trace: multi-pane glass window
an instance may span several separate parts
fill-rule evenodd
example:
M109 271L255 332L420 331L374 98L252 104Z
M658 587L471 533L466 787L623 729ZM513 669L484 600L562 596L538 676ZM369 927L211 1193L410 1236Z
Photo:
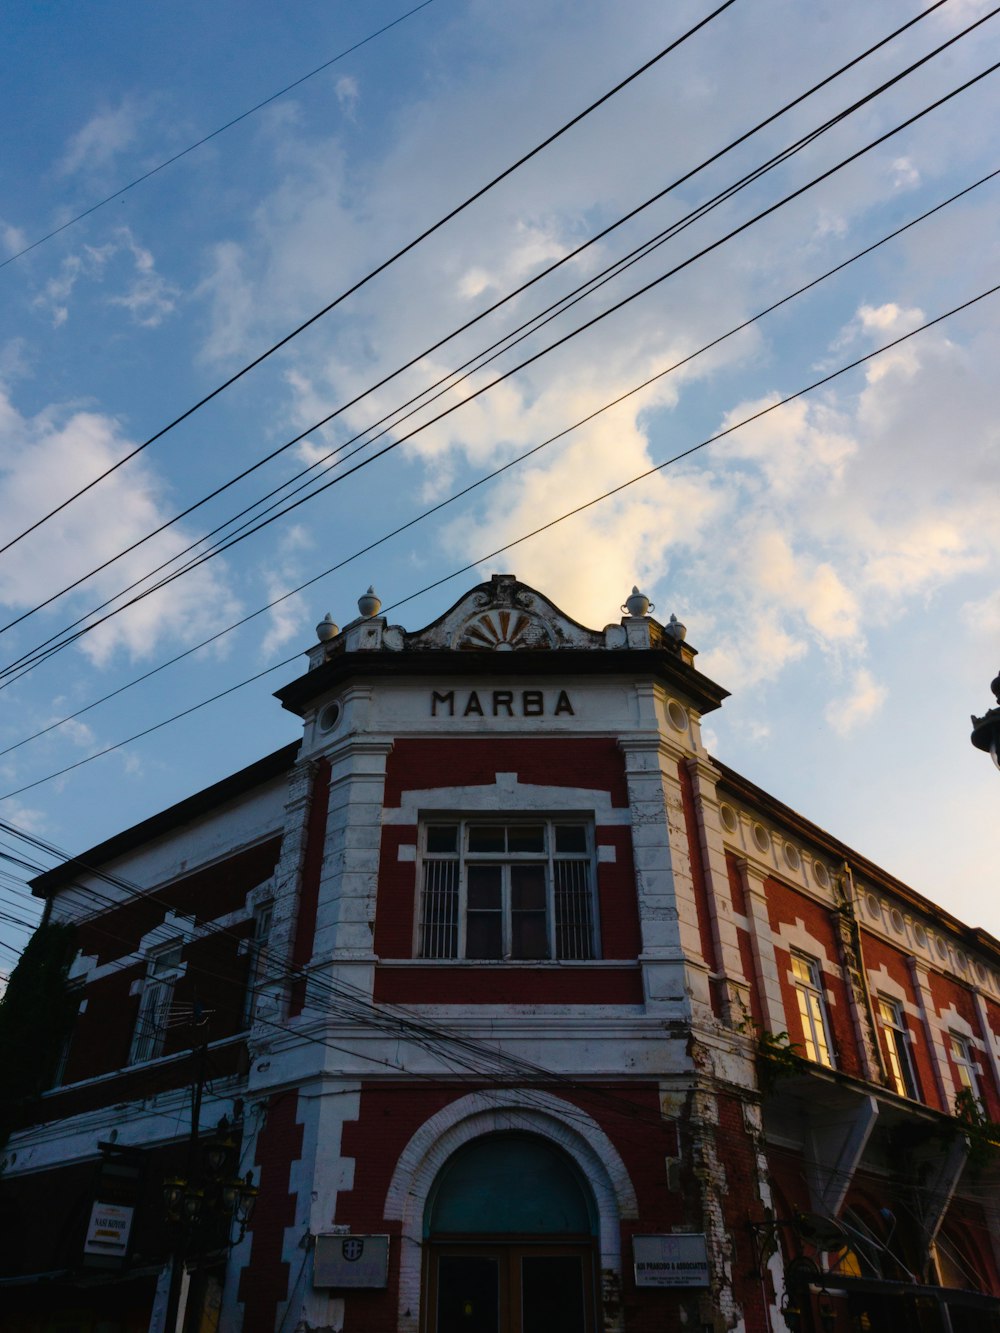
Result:
M173 991L181 966L182 943L178 942L159 950L149 957L130 1058L132 1063L157 1058L163 1051Z
M822 973L819 961L804 954L792 953L791 958L793 981L796 993L803 1035L803 1044L806 1056L810 1060L832 1068L834 1063L822 983Z
M596 954L591 825L582 821L543 820L491 822L472 819L428 822L422 829L422 873L419 945L420 957L435 959L460 958L488 960L592 959Z
M243 1018L244 1024L248 1026L253 1021L257 997L261 984L266 977L269 940L273 914L273 902L268 901L259 905L254 913L254 931L249 950L249 965Z
M948 1033L949 1049L956 1073L958 1091L968 1091L976 1101L980 1100L977 1065L969 1039L956 1033Z
M888 1071L893 1088L900 1095L917 1100L919 1092L911 1054L909 1033L902 1005L896 1001L880 996L877 1000L877 1009L884 1036L884 1045Z

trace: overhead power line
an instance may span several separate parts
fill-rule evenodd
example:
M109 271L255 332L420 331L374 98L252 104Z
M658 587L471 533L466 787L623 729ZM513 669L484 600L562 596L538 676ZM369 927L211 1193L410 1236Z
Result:
M239 511L44 641L42 648L141 585L297 481L395 417L393 421L346 456L351 457L448 392L588 296L701 218L798 152L1000 12L999 7L977 19L913 63L814 128L649 239L591 277L411 398ZM936 4L876 43L599 232L359 394L245 468L93 568L0 627L1 634L24 622L211 501L321 428L548 275L715 162L932 12Z
M117 461L0 547L1 555L203 407L379 275L460 214L684 43L737 1L725 0L720 5L531 149L350 286L331 301Z
M442 500L254 611L63 718L55 721L0 751L1 757L78 718L208 646L390 540L441 511L576 430L709 351L810 290L1000 175L997 168L786 295L594 411Z
M308 72L173 155L164 160L0 262L0 270L12 263L154 176L319 74L392 29L431 4L434 0L423 1Z
M815 390L823 386L1000 291L997 284L876 349L852 361L662 462L560 515L546 523L454 570L384 608L384 612L396 609L486 562L639 483ZM47 775L3 794L0 800L6 800L60 777L148 735L221 699L275 671L296 661L300 654L289 657L135 734Z
M238 544L379 459L577 336L591 328L810 190L996 71L1000 66L998 61L934 101L815 177L628 295L501 374L493 380L389 443L379 450L241 533L217 545L130 599L50 648L43 645L10 663L0 676L8 676L40 661L96 628L121 612Z

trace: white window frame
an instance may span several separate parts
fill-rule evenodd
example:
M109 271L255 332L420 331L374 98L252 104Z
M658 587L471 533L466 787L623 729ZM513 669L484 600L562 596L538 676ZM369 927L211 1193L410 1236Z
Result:
M884 1049L891 1081L897 1094L912 1100L920 1100L920 1088L912 1055L912 1041L903 1005L897 999L879 994L876 998L879 1021L885 1037Z
M949 1030L948 1035L949 1054L957 1075L956 1092L968 1090L978 1104L983 1104L979 1086L979 1072L971 1039L963 1034Z
M414 949L414 956L429 961L459 961L477 964L588 961L600 958L594 818L568 814L511 813L450 815L428 812L420 821ZM547 956L540 959L518 957L513 951L511 868L517 865L544 865ZM499 958L467 957L468 871L474 865L501 867L501 952ZM507 829L544 826L544 851L469 851L469 829L487 827ZM557 918L557 868L560 864L577 866L565 901L577 910L572 919L562 916L572 946L567 949L564 935L561 954ZM556 852L555 828L581 828L584 832L584 851ZM457 827L455 852L428 851L428 833L432 828ZM436 914L428 912L432 894L437 894ZM444 870L445 866L456 866L454 873ZM580 913L581 895L585 910Z
M242 1019L244 1028L248 1028L254 1021L257 1000L267 972L270 935L273 923L274 903L272 898L258 904L253 913L253 934L249 942L247 979Z
M139 1006L129 1059L131 1065L159 1058L163 1051L174 989L177 981L184 971L182 960L183 940L176 939L148 954Z
M793 949L791 956L793 986L796 994L803 1035L803 1043L806 1059L829 1068L835 1068L834 1054L823 983L822 967L819 960Z

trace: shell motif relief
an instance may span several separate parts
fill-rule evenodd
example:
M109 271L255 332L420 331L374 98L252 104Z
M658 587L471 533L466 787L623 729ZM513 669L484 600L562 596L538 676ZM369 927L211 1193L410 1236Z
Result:
M460 649L484 649L507 650L548 646L550 637L543 626L534 618L518 610L491 610L477 617L465 626L458 643Z

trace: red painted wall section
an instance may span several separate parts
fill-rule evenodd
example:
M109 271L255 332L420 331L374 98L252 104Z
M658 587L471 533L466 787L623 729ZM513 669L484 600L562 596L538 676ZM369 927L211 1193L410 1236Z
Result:
M862 932L862 945L866 969L873 984L873 999L878 999L878 974L884 969L889 978L904 990L907 1005L920 1007L907 962L907 955L879 937ZM922 1101L938 1110L951 1110L944 1106L937 1084L929 1036L921 1019L907 1011L906 1020L910 1038L911 1051ZM885 1048L885 1036L880 1024L876 1023L884 1052ZM887 991L889 998L898 998L894 993Z
M398 1159L417 1129L442 1108L470 1092L470 1087L396 1085L366 1085L362 1091L359 1119L344 1126L342 1153L356 1160L355 1188L338 1194L336 1221L360 1233L387 1232L391 1235L389 1287L384 1291L347 1294L344 1333L395 1333L398 1299L400 1238L398 1223L386 1220L383 1215L388 1187ZM640 1220L623 1227L623 1255L631 1255L631 1232L664 1232L692 1221L682 1192L671 1188L663 1159L677 1156L679 1143L676 1122L663 1120L655 1087L629 1085L604 1087L600 1091L555 1089L556 1094L598 1122L622 1157L638 1195ZM664 1293L636 1292L627 1276L624 1296L631 1309L630 1327L640 1333L663 1328Z
M747 907L745 887L739 863L738 858L728 851L726 857L727 872L731 898L734 912L741 915L747 915Z
M317 763L314 775L308 817L296 930L292 953L292 967L297 968L306 966L312 957L328 815L330 784L330 763L322 758ZM302 1012L305 996L305 981L293 982L290 999L290 1015L294 1017Z
M702 955L705 962L713 972L718 971L718 963L712 930L705 873L692 779L686 762L680 761L678 765L678 775L681 789L690 867L693 885ZM717 1011L716 995L713 987L713 1008Z
M493 785L498 772L516 772L522 784L593 788L611 793L612 805L623 809L629 805L623 758L613 738L518 739L487 739L397 740L386 766L385 806L399 807L403 792L441 786Z
M783 925L795 926L800 921L811 937L822 947L831 966L822 970L827 1013L832 1035L837 1068L855 1077L863 1077L845 981L840 971L838 946L829 909L773 878L765 881L771 929L777 935ZM801 1041L803 1033L795 988L789 979L791 967L791 951L776 941L775 950L784 1007L790 1035L793 1041Z
M375 997L382 1002L469 1003L642 1004L641 978L634 963L641 949L631 837L627 827L599 825L595 831L597 846L614 848L614 859L597 862L597 903L602 960L620 959L634 965L623 969L585 968L448 967L414 964L413 968L381 968L376 972ZM399 806L404 792L444 786L494 785L497 772L516 772L521 783L533 785L579 786L609 792L614 806L627 805L622 756L613 741L568 739L556 741L398 741L387 763L386 806ZM400 860L400 848L417 846L417 826L386 825L382 833L375 940L375 952L383 959L409 959L416 953L417 867L413 859Z
M289 1264L282 1259L284 1230L295 1222L297 1195L289 1190L291 1165L301 1156L303 1129L296 1121L298 1094L293 1091L272 1096L269 1100L266 1123L258 1138L255 1162L259 1169L258 1182L260 1191L249 1230L252 1235L250 1262L241 1273L238 1296L244 1307L242 1333L275 1333L277 1304L288 1296Z
M755 1256L748 1222L764 1221L764 1214L759 1192L756 1150L744 1122L742 1101L737 1097L723 1094L718 1097L718 1130L716 1138L716 1150L724 1176L721 1189L717 1190L726 1230L737 1248L731 1268L736 1298L742 1309L747 1333L771 1333L764 1298L766 1293L769 1304L773 1303L774 1293L769 1273L762 1279L755 1274Z
M181 916L192 916L199 922L208 922L243 907L248 891L269 877L277 863L281 842L280 836L267 841L165 886L149 886L150 896L137 897L82 924L78 929L77 946L83 954L96 957L98 965L115 960L137 950L142 937L162 923L169 909Z

